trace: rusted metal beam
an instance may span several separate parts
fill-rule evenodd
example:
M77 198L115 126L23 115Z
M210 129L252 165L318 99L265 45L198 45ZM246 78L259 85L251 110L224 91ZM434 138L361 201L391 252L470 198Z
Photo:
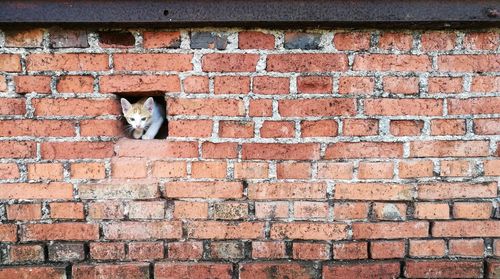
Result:
M92 24L97 25L179 27L206 26L271 27L288 27L292 28L311 27L414 27L491 27L500 26L500 1L496 0L368 0L218 0L200 0L138 1L82 0L74 1L52 0L38 0L28 1L10 0L0 2L0 25L36 24L41 25L60 24Z

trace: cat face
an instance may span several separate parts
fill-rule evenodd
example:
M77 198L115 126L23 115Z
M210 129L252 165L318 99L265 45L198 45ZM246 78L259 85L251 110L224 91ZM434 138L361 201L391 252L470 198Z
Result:
M133 104L132 104L123 98L121 100L122 110L125 117L127 121L133 129L138 130L144 130L151 122L153 111L154 101L151 97L145 100L141 100Z

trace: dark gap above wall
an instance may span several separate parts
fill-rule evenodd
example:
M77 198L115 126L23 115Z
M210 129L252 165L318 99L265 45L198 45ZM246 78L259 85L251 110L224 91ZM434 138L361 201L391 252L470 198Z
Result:
M37 25L61 24L68 25L82 24L93 25L176 27L224 26L298 28L311 27L363 27L382 28L387 27L424 28L471 28L500 26L500 2L496 0L386 0L382 1L362 0L345 1L339 0L224 0L215 1L201 0L139 1L130 0L126 1L94 0L68 1L47 0L27 1L4 1L0 10L0 25L32 24Z

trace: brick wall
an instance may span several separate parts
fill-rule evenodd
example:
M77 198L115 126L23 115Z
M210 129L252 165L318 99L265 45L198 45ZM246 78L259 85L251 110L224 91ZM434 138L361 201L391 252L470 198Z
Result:
M249 31L230 29L176 30L127 30L111 31L50 28L0 31L0 249L0 278L148 278L153 275L157 278L366 278L425 277L498 278L500 274L500 212L499 208L500 146L500 63L498 30L454 31L313 30L306 33L279 30ZM117 94L132 96L166 96L169 136L163 140L140 141L123 138Z

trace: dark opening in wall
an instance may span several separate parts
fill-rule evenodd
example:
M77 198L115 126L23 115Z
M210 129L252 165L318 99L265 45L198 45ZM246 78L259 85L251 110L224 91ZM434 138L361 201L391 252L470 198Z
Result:
M166 104L165 97L161 96L133 96L126 94L116 94L119 99L123 98L126 99L129 103L134 104L144 98L152 97L154 101L155 105L157 105L162 108L164 115L162 116L164 120L154 139L166 139L168 135L168 126L166 118ZM125 133L128 138L133 138L132 133L133 130L129 127L131 126L127 121L127 120L123 115L122 119L125 129Z

